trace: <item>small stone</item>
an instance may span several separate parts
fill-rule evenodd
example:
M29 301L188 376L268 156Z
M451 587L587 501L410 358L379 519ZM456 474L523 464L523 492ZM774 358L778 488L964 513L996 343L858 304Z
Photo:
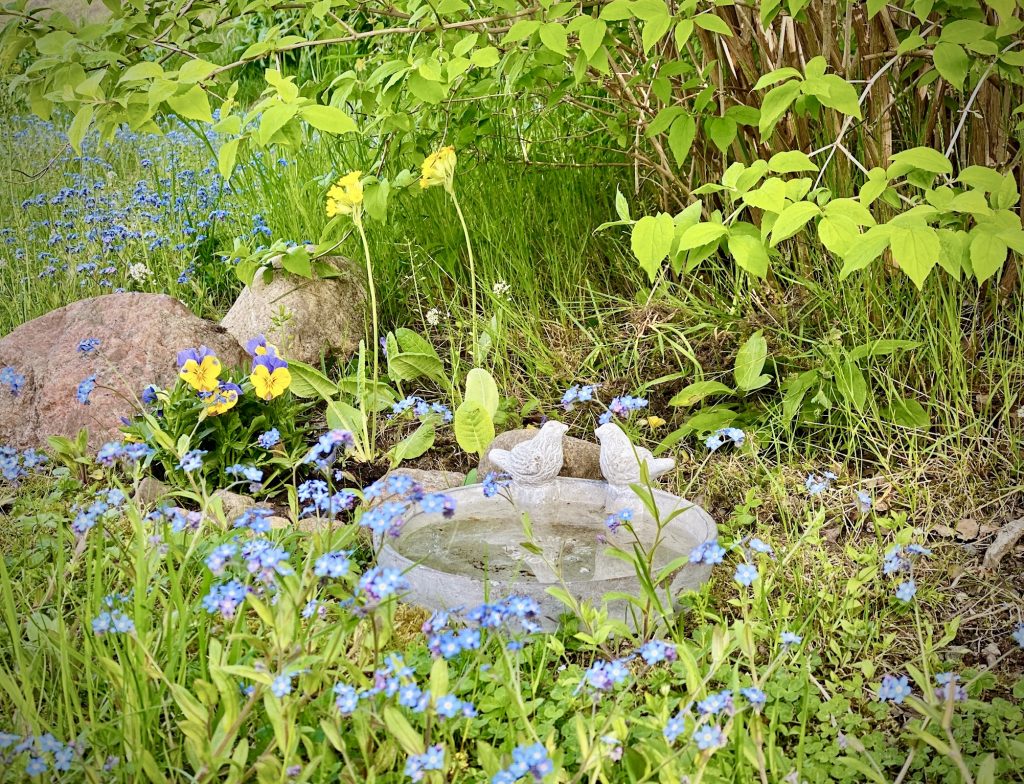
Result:
M466 475L460 472L437 470L427 470L407 468L398 468L390 472L387 476L405 475L409 477L421 486L426 493L441 492L463 485Z
M142 478L132 498L133 501L137 506L144 507L156 506L159 500L169 494L173 490L170 486L163 482L151 476L147 476Z
M272 516L268 519L271 529L277 530L291 527L292 525L290 520L281 516Z
M324 257L325 261L343 272L339 277L306 279L275 268L271 281L267 281L265 275L257 275L249 286L244 288L222 321L222 326L243 345L254 336L262 334L279 349L284 357L316 365L324 354L347 357L355 351L364 334L365 291L362 282L362 273L352 261L341 257Z
M253 498L222 489L216 491L212 494L211 499L215 499L221 502L225 518L229 523L238 517L247 510L256 506L256 502Z
M603 480L600 465L600 448L598 444L569 436L563 436L563 467L558 476L597 480ZM516 429L501 433L493 441L479 464L478 473L481 480L487 473L501 471L491 461L489 456L492 449L510 450L515 446L534 437L539 431L535 429Z

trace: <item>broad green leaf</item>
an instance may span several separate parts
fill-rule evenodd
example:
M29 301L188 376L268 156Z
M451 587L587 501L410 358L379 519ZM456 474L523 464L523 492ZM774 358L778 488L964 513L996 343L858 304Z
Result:
M759 124L759 132L762 139L767 139L780 119L800 93L801 89L801 81L791 80L775 87L766 94L762 102Z
M760 238L746 234L735 235L731 234L728 240L728 248L736 263L743 269L761 279L766 276L769 264L769 256L763 242Z
M845 280L852 272L862 269L879 257L890 244L891 227L887 225L879 225L869 229L860 240L853 244L847 254L843 257L844 265L840 273L840 280Z
M959 44L943 41L935 46L932 54L934 66L941 76L957 90L962 90L969 68L970 62L967 54Z
M497 65L500 60L500 52L496 47L488 46L475 50L470 56L470 61L477 66L484 68L489 68Z
M863 409L867 398L867 383L863 373L856 362L848 361L841 365L835 375L836 387L848 403L858 410Z
M921 224L906 226L890 226L890 245L893 259L899 266L914 282L920 290L932 267L937 263L940 250L940 243L935 229L926 225Z
M298 108L296 104L274 103L263 112L260 119L258 136L258 140L261 146L269 144L274 134L296 115Z
M746 393L761 388L771 381L771 377L761 373L767 358L767 343L760 330L750 336L740 349L737 355L734 368L734 378L738 389Z
M725 20L711 12L699 14L693 17L694 24L703 29L727 37L732 37L733 34L731 29Z
M755 84L752 90L760 90L778 83L784 80L793 79L801 80L804 75L794 68L787 66L770 72L761 76Z
M927 147L917 147L893 154L891 158L892 162L886 173L890 179L900 176L913 169L917 169L938 174L952 174L952 165L946 156L937 150Z
M1006 259L1008 248L1006 244L997 234L977 228L971 231L970 254L971 264L976 278L980 284L994 275L1003 265Z
M128 81L134 81L151 79L163 76L164 72L159 63L148 61L143 61L128 68L124 71L118 81L120 83Z
M796 234L812 219L821 214L820 208L811 202L799 201L788 206L781 212L772 227L771 236L771 246L775 246L780 242Z
M224 180L228 180L233 172L235 167L240 139L232 139L223 143L218 151L218 169L221 176Z
M588 59L593 58L604 41L607 29L607 24L604 20L595 18L588 16L584 16L578 33L580 45Z
M337 107L317 104L303 107L300 113L301 118L315 128L322 131L333 134L343 134L357 131L357 126L354 120L342 110Z
M668 405L678 407L690 407L700 402L707 397L713 395L726 394L731 395L733 390L721 382L708 380L692 383L671 398Z
M685 230L680 237L678 246L680 250L689 250L707 245L716 241L728 234L728 230L724 225L717 223L700 222Z
M510 27L503 40L502 43L517 42L530 38L541 26L541 21L532 19L522 19L517 21Z
M465 400L456 410L454 417L454 430L457 441L462 449L482 456L487 447L493 441L495 434L493 421L483 404L477 401Z
M414 729L397 707L393 705L386 705L383 710L384 722L387 728L389 735L397 741L407 755L421 754L424 750L424 744L422 733Z
M736 136L737 130L737 125L736 121L728 117L711 117L706 120L706 129L707 135L721 152L725 153L729 148Z
M195 85L182 95L174 95L167 97L166 102L173 111L183 118L208 123L212 123L212 115L207 94L199 85Z
M682 114L672 124L668 138L669 146L677 165L682 167L689 153L696 134L696 123L694 117L688 114Z
M422 423L408 436L393 447L390 453L392 467L396 466L406 460L411 460L423 455L433 446L435 439L435 426L432 422L428 421Z
M764 181L760 187L743 194L742 201L747 205L773 213L780 213L786 207L786 186L783 180L775 176Z
M769 169L773 172L778 173L788 173L804 171L818 171L818 166L814 164L806 154L798 150L793 150L777 153L770 158L768 162Z
M88 130L94 115L94 106L91 104L84 104L75 115L69 127L68 134L68 140L76 154L81 155L81 144Z
M292 381L289 389L295 396L307 399L319 397L325 400L330 400L338 393L338 386L320 371L305 363L289 358L288 360Z
M674 236L674 223L671 216L666 213L660 213L656 216L646 216L640 219L633 227L631 239L631 247L642 268L646 272L653 283L662 263L671 249Z
M177 73L177 81L182 84L196 83L205 80L212 72L219 67L215 64L202 59L197 58L189 60L183 64Z
M547 48L556 53L562 55L567 54L567 34L564 26L556 22L548 22L540 27L539 32L539 36L542 42Z
M818 235L823 245L836 256L843 258L860 239L861 235L856 224L853 220L843 215L826 215L817 225Z
M500 401L497 384L489 372L481 368L472 368L467 375L466 384L465 399L481 403L492 419L497 413Z

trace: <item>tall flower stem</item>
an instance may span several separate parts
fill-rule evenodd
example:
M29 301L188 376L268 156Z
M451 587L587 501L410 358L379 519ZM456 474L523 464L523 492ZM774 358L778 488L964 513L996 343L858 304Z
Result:
M371 401L376 399L378 381L379 377L379 330L377 302L371 255L360 212L353 212L353 220L359 233L363 248L367 277L367 283L371 306L372 334L372 349L373 385L370 395ZM371 417L371 424L370 442L368 446L372 453L376 446L377 422L376 411L363 410L364 417Z
M475 365L477 359L477 339L476 328L477 306L475 263L474 255L467 226L461 206L452 186L448 185L446 189L454 204L464 235L468 254L471 289L471 312L470 316L471 338L471 355Z

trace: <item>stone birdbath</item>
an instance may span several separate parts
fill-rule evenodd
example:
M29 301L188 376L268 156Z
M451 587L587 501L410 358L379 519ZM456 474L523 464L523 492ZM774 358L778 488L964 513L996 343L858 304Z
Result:
M641 594L634 567L608 553L610 542L629 552L634 539L626 530L610 533L606 525L607 515L629 509L632 513L631 527L646 550L658 535L658 525L639 498L622 481L633 472L639 480L640 462L646 462L650 478L671 468L673 460L655 460L647 450L633 447L617 425L605 425L596 432L601 440L602 474L612 482L561 477L563 424L549 421L534 438L507 451L493 450L490 458L511 476L511 481L499 494L486 498L481 484L466 485L447 492L456 501L455 514L446 520L441 514L421 514L407 521L399 538L383 543L378 563L403 570L411 588L406 599L431 610L458 610L519 593L534 598L542 608L541 625L552 629L567 608L546 589L559 585L576 598L599 607L608 592ZM669 492L651 490L663 526L654 556L654 572L717 535L715 523L703 509ZM671 580L672 595L697 588L709 578L711 566L684 562ZM631 623L626 602L618 599L607 604L611 617ZM533 536L529 546L523 522L527 514Z

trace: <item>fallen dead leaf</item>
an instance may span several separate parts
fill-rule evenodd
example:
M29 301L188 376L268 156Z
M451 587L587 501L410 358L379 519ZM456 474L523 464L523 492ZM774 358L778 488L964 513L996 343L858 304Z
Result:
M980 529L980 524L972 518L962 518L956 525L956 532L959 539L966 541L977 539Z
M983 568L989 570L997 569L1001 560L1016 544L1024 534L1024 517L1006 523L999 531L995 539L986 551L983 561Z

